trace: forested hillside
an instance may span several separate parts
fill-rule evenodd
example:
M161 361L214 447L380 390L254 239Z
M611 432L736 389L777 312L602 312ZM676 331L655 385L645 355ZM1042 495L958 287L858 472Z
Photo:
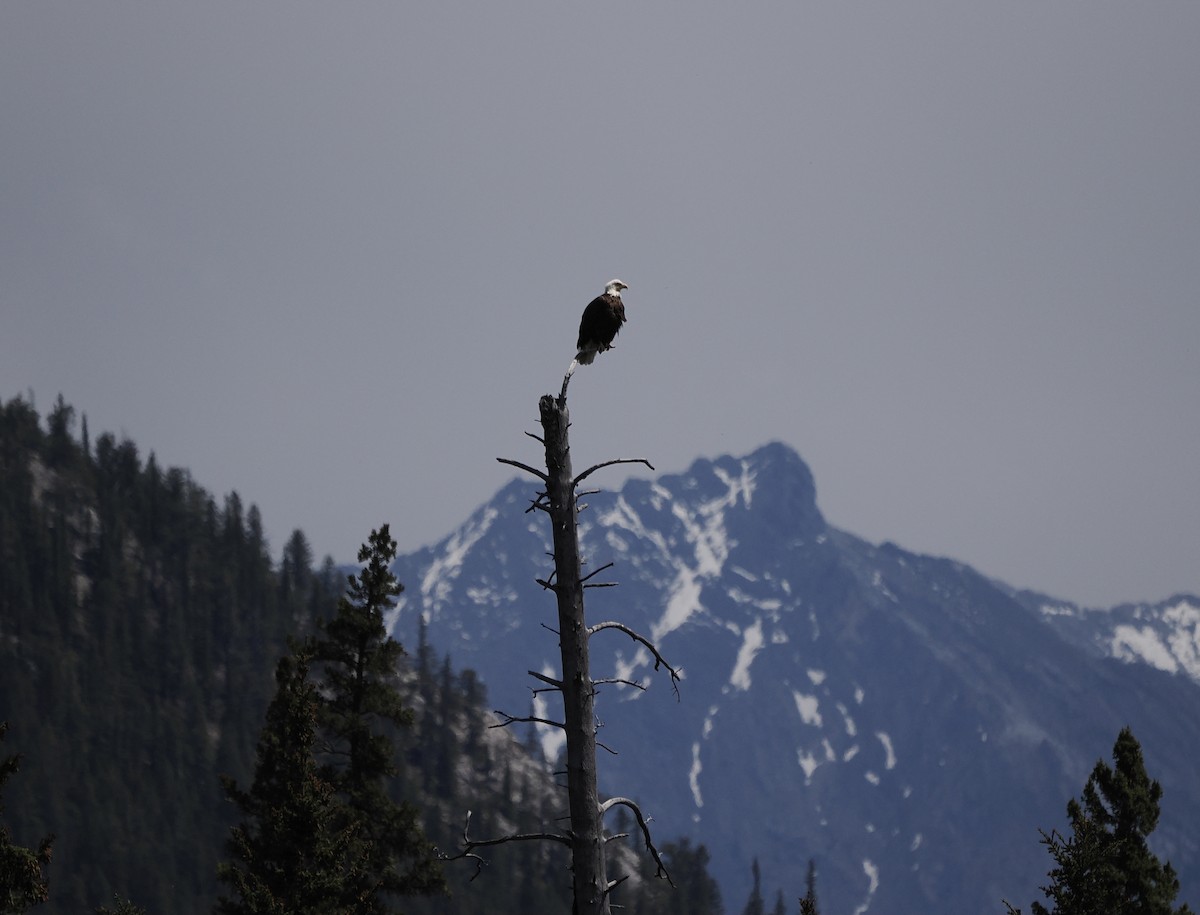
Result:
M37 912L79 914L128 899L152 915L211 912L219 891L215 872L238 814L221 789L221 774L248 784L265 711L273 693L275 664L291 638L312 632L317 621L330 618L347 581L328 557L316 570L304 533L296 531L273 561L258 510L232 493L219 502L180 468L163 468L131 442L104 433L91 442L86 421L60 399L43 422L30 402L19 398L0 405L0 719L10 723L4 752L22 754L21 769L4 784L2 820L17 844L35 848L45 834L54 834L48 900ZM468 809L473 837L557 828L562 800L549 766L528 753L508 729L490 729L484 687L471 670L457 671L420 637L402 662L403 701L414 710L414 725L395 736L402 765L393 793L419 807L429 838L445 852L455 852ZM478 878L472 860L444 864L451 896L405 900L409 915L566 912L570 907L566 856L558 845L525 842L490 850ZM683 890L668 897L695 915L721 911L717 889L706 873L707 850L667 841L662 848ZM635 874L622 891L633 912L663 911L664 881L640 881ZM621 851L626 872L639 868L631 852Z
M277 569L269 556L258 509L231 493L220 505L182 469L162 469L152 454L143 462L135 443L104 434L90 443L85 420L77 440L73 409L59 400L42 428L33 406L18 398L0 407L0 717L11 722L8 749L23 753L22 770L8 785L5 816L16 837L55 833L49 911L78 912L123 894L154 911L200 912L212 904L215 866L229 823L217 773L247 774L264 709L273 688L272 669L285 638L329 611L340 583L331 562L314 575L308 545L299 531L288 541Z

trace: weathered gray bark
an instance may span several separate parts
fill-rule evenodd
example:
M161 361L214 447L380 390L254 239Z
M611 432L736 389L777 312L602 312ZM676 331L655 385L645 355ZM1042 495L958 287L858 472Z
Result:
M547 469L546 494L551 521L555 567L554 590L557 600L562 670L561 688L563 697L575 907L577 915L608 915L609 909L602 816L597 787L594 687L590 675L588 630L585 622L582 578L577 531L577 508L568 437L569 416L565 399L544 395L539 403Z
M545 511L551 519L555 572L549 579L537 581L556 594L562 670L561 681L530 670L531 675L562 693L564 712L563 722L533 717L515 717L499 711L502 726L523 720L563 728L566 737L568 798L570 827L565 835L543 833L505 836L495 839L478 840L468 837L469 811L463 834L462 855L479 860L474 849L510 841L539 840L561 841L571 848L574 898L573 915L610 915L610 892L621 880L610 881L607 875L603 816L612 806L623 805L633 811L647 849L657 864L657 876L671 880L651 837L647 822L637 804L626 798L613 798L602 804L599 799L596 752L595 682L590 675L589 638L597 632L611 629L622 632L649 649L655 660L655 670L665 667L676 686L681 673L666 662L651 641L623 624L609 621L589 627L585 620L584 589L611 586L607 583L591 583L587 580L609 566L603 566L584 578L577 534L578 484L600 468L621 463L651 464L643 459L618 459L600 462L574 477L571 464L566 390L571 372L567 373L560 396L545 395L538 401L547 468L544 472L512 459L497 459L537 476L546 487L530 508ZM643 688L639 683L621 680L622 685Z

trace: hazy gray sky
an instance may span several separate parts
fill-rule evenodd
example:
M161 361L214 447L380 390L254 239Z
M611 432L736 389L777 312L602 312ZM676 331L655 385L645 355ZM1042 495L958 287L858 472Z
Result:
M791 443L814 469L820 506L833 524L869 538L962 559L1011 583L1094 604L1200 589L1200 3L892 3L58 3L0 4L0 397L32 392L44 412L60 392L100 430L124 433L220 496L233 489L262 508L275 554L298 525L320 553L348 561L373 527L388 521L405 551L443 536L512 475L496 455L536 462L537 396L559 390L583 307L613 275L626 280L629 322L615 350L578 372L570 388L575 464L636 455L675 472L697 457L744 453L773 438Z

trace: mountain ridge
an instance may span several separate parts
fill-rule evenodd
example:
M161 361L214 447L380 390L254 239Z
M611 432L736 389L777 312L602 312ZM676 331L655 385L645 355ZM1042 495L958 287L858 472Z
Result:
M1162 710L1200 705L1196 682L1088 651L1019 594L955 560L914 554L890 543L875 545L828 524L817 506L815 480L798 453L776 441L740 457L697 459L685 472L629 479L614 491L589 494L579 520L587 573L614 561L596 580L620 585L588 593L589 621L617 618L653 639L684 675L677 704L645 649L607 632L593 647L594 676L641 681L645 691L601 688L601 739L620 754L600 760L603 789L640 796L666 830L708 843L728 903L748 890L750 858L761 859L765 883L799 894L808 857L816 858L828 911L995 911L1002 897L1033 895L1047 868L1036 828L1055 824L1121 726L1132 722L1172 801L1200 814L1200 795L1186 780L1188 752L1200 753L1200 730ZM532 580L548 571L549 532L540 514L526 512L536 486L515 479L441 542L397 560L399 580L411 584L391 621L399 638L408 639L418 613L426 619L430 641L481 673L498 708L523 715L531 700L524 670L555 671L557 645L540 624L552 624L552 602ZM1195 886L1198 850L1179 822L1163 822L1159 844L1176 852L1186 893Z

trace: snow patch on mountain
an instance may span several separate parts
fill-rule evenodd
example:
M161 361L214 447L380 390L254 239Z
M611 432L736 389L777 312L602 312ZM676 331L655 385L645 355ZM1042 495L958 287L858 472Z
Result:
M864 915L869 910L871 902L879 886L879 868L869 859L863 859L862 866L864 872L868 879L868 889L866 899L854 911L854 915Z
M467 598L473 603L480 606L498 607L508 605L515 601L518 596L515 590L510 587L505 588L475 587L467 587L465 591Z
M883 746L885 753L885 770L892 770L895 766L897 761L892 742L889 735L886 732L878 731L874 734Z
M646 527L641 518L626 499L624 495L619 495L612 509L599 515L598 522L601 526L608 528L618 528L627 530L637 538L647 540L665 557L671 554L666 540L660 531Z
M1186 601L1181 601L1161 611L1158 617L1159 627L1148 624L1140 627L1128 624L1119 625L1115 628L1110 647L1113 656L1125 661L1142 660L1159 669L1172 673L1184 672L1193 679L1200 680L1200 608Z
M820 764L815 755L808 751L802 750L797 750L798 763L805 775L807 784L811 783L811 778L813 773Z
M1181 674L1200 684L1200 602L1190 595L1176 597L1158 604L1123 605L1107 609L1085 608L1064 602L1041 600L1036 606L1042 618L1069 640L1086 646L1092 651L1127 662L1144 663L1169 673Z
M652 628L651 639L657 643L666 635L682 626L694 612L701 609L700 597L701 587L695 571L681 564L664 613Z
M807 725L819 728L823 726L823 720L819 708L819 701L816 696L803 694L797 691L793 691L793 697L802 721Z
M558 759L566 743L565 731L560 727L540 723L536 725L538 739L544 758L551 761ZM550 707L541 693L533 695L533 717L550 720ZM553 678L558 675L550 664L543 664L541 672L544 676Z
M699 777L702 770L702 764L700 760L700 743L697 741L692 743L692 764L689 771L688 779L689 785L696 808L703 808L703 800L699 785Z
M734 668L729 681L735 689L745 691L751 687L750 668L754 658L764 645L762 619L757 619L753 624L745 629L743 633L743 640L738 652Z
M736 587L726 588L726 594L736 603L750 605L758 609L775 614L782 608L783 604L781 600L774 598L757 598Z
M673 494L658 482L653 482L650 488L650 502L655 511L661 511L664 504L673 500Z
M744 459L741 463L742 473L736 477L716 465L712 472L726 486L726 493L702 503L693 509L679 501L672 501L672 513L683 527L687 541L693 545L696 574L708 577L719 577L732 545L725 528L725 511L738 505L739 499L748 509L754 490L754 475Z
M728 556L730 546L724 526L723 500L716 500L702 505L696 514L677 502L672 505L672 514L682 523L688 543L693 544L697 573L710 577L718 577Z
M847 707L840 702L835 704L842 717L847 736L853 737L857 736L857 728L853 719L849 714Z
M636 680L635 674L638 669L648 666L651 661L651 655L645 647L640 644L631 658L626 659L623 652L618 652L616 656L616 664L613 676L616 680L632 682ZM642 691L634 689L627 692L627 698L636 699L642 695Z
M427 609L435 609L438 604L448 599L452 593L454 580L459 574L464 560L476 542L485 535L500 512L496 507L488 505L479 516L470 520L455 532L447 541L442 555L434 559L423 577L420 590Z
M1179 665L1168 646L1150 626L1136 627L1129 625L1120 625L1115 628L1110 646L1112 655L1118 659L1128 661L1141 660L1158 669L1173 673L1178 671Z

